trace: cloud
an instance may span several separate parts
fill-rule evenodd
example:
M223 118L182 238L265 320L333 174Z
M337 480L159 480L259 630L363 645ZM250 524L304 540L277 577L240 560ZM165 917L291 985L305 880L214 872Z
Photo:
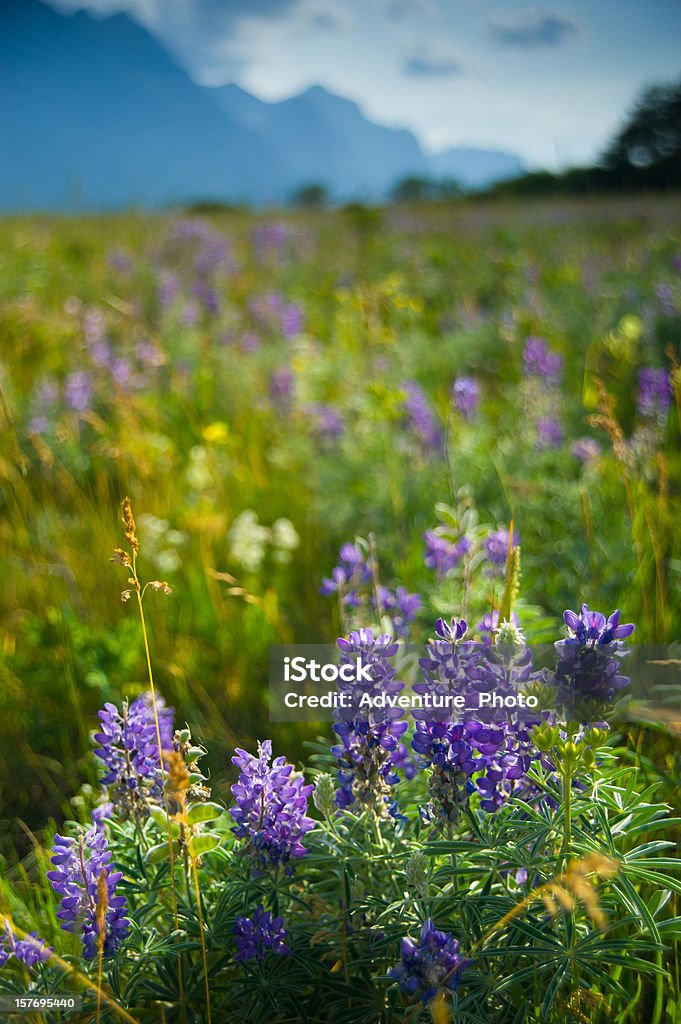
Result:
M421 49L405 57L402 68L404 73L410 76L420 78L431 78L460 77L466 74L467 68L455 56L427 49Z
M94 14L106 15L118 12L130 13L144 22L160 26L164 23L170 26L187 26L197 33L226 29L246 19L259 18L276 19L284 16L298 4L299 0L190 0L121 0L47 0L51 5L63 11L86 10Z
M202 84L219 84L241 77L252 61L246 44L248 31L283 22L300 7L303 0L47 0L52 5L63 11L86 10L96 17L121 12L128 14L152 33L193 77Z
M524 49L554 48L562 46L579 35L578 25L570 18L557 12L543 13L533 9L519 13L516 17L502 20L498 19L489 21L488 26L490 33L499 45Z
M315 30L326 31L340 31L344 26L343 22L337 15L330 11L325 10L318 11L310 15L308 23L311 28Z
M418 16L429 13L430 6L427 0L387 0L384 10L386 15L391 19L398 20L412 16Z

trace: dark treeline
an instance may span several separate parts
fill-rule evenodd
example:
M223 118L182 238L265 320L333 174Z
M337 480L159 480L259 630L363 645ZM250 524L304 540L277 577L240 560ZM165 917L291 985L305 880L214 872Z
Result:
M604 191L669 190L681 188L681 80L675 83L652 85L645 88L621 128L607 147L598 163L590 167L578 167L559 174L543 171L534 172L495 185L485 194L497 196L502 195L579 194Z

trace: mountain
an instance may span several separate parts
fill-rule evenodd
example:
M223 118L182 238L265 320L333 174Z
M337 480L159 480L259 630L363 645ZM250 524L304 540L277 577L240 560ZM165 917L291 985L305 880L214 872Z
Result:
M0 94L12 101L4 103L0 120L0 205L6 208L114 207L134 203L153 205L190 198L219 196L256 201L271 198L279 172L276 154L261 136L231 122L207 91L195 85L145 30L123 14L100 20L82 12L66 16L35 0L2 0L0 7Z
M407 176L455 177L466 185L479 186L517 172L519 160L507 154L458 149L427 158L413 133L371 123L355 103L316 86L276 104L262 101L233 84L213 89L195 84L151 34L125 14L102 18L83 11L66 16L39 0L0 0L0 95L10 98L0 112L0 209L106 209L132 205L153 206L206 199L259 204L285 201L298 186L323 183L336 200L382 198L396 181Z
M323 183L336 197L360 196L369 197L384 194L400 177L428 174L428 164L414 135L407 130L387 128L368 121L356 103L332 94L320 86L313 86L299 95L279 102L269 103L257 99L233 84L209 90L232 121L261 134L275 148L284 167L284 188L289 191L296 186L313 182Z
M498 181L513 178L525 173L526 168L521 159L513 154L495 150L486 150L463 147L454 147L428 157L429 173L436 178L452 178L465 188L479 189L484 188Z

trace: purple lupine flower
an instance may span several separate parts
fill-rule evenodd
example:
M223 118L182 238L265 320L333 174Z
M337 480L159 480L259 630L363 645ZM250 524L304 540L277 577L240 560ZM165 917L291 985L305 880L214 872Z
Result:
M310 418L314 431L321 440L336 441L343 435L345 428L344 420L340 412L333 405L326 403L308 403L304 408L305 414Z
M554 417L543 417L538 419L536 424L538 435L538 447L542 449L556 448L560 446L563 440L563 429L559 421Z
M394 592L383 586L377 586L378 598L382 611L387 613L391 619L397 636L404 638L409 635L409 627L416 617L422 605L421 596L417 593L409 593L405 587L400 585L396 588Z
M481 636L483 644L491 644L494 633L499 625L499 611L496 609L486 612L476 626L476 630ZM519 626L520 622L516 612L512 612L510 620L515 626Z
M444 577L450 571L457 567L461 560L471 547L471 542L466 536L462 536L458 541L452 542L440 534L437 529L424 532L425 549L424 554L424 562L427 568L435 570L439 577Z
M542 377L547 384L555 384L559 382L563 366L563 359L561 355L550 350L545 339L538 337L531 337L526 340L523 356L525 375L529 377Z
M59 386L53 378L47 378L42 381L31 400L32 415L27 425L28 432L42 434L48 432L56 413L56 406L59 396Z
M490 531L485 539L483 546L485 556L488 562L495 566L505 566L507 561L510 538L509 531L504 527ZM513 549L519 545L519 537L514 530L512 545Z
M419 660L424 680L413 685L413 692L420 696L425 706L411 710L417 725L410 745L432 769L429 779L429 804L421 810L422 818L439 828L458 819L475 789L471 776L486 766L474 747L469 723L455 720L460 717L451 701L456 697L467 696L475 675L475 666L481 660L482 646L466 639L467 624L464 619L447 621L439 618L436 624L436 638L427 645L427 657Z
M286 303L281 310L280 316L281 328L285 338L289 339L295 337L302 332L304 324L304 317L302 309L295 303Z
M417 721L411 747L424 759L424 764L432 768L428 783L428 806L419 808L424 823L432 824L438 829L458 821L462 810L467 807L470 797L476 790L471 777L485 766L485 760L480 758L472 742L469 727L463 723Z
M646 367L639 371L639 387L637 399L638 414L645 418L655 418L664 419L671 404L672 396L672 391L669 373L663 368Z
M11 957L28 967L48 961L53 950L42 939L38 938L37 932L29 932L30 938L21 940L15 935L7 919L4 920L4 927L0 933L0 967L4 966Z
M243 961L253 959L264 960L269 952L279 955L289 955L291 951L286 942L288 934L284 927L283 917L274 918L271 912L265 911L262 904L256 908L252 919L244 916L237 917L233 932L237 948L234 959Z
M481 795L481 810L495 812L514 791L523 779L530 765L539 755L531 740L531 729L540 719L524 709L510 712L480 702L481 694L505 696L516 694L534 679L530 649L521 643L493 647L465 639L467 628L465 620L446 622L440 618L436 626L436 637L428 646L428 657L420 660L424 682L413 685L414 692L422 696L424 706L411 711L417 723L411 746L432 769L429 781L429 805L421 811L423 819L440 828L457 820L476 787ZM457 708L453 698L463 698L463 708Z
M47 406L52 406L57 402L59 395L59 388L57 382L52 378L47 378L39 387L37 395L38 401L42 407Z
M257 351L261 345L261 340L259 335L254 330L243 334L241 338L241 350L248 353Z
M295 376L291 368L286 365L281 365L273 370L270 375L269 388L270 396L274 405L281 410L285 410L289 407L293 397L293 392Z
M424 392L422 388L414 381L407 381L402 384L402 388L405 393L403 404L405 415L405 426L417 436L426 451L440 449L443 439L441 430Z
M85 313L83 319L83 333L86 346L91 359L97 366L108 367L112 357L110 345L107 337L104 317L100 310L94 309L88 309Z
M193 299L188 299L183 305L180 314L180 319L183 326L189 328L196 326L200 318L200 311L199 304Z
M117 272L123 274L129 273L132 269L134 264L131 256L123 250L117 249L112 251L108 254L107 261L110 267Z
M621 640L630 636L635 631L635 625L630 623L620 625L620 611L616 610L607 618L600 612L590 611L588 604L582 604L579 616L571 610L566 610L563 617L570 635L583 644L598 645L609 645L615 640Z
M277 250L284 246L289 240L292 234L291 230L287 224L283 222L272 221L258 224L254 227L252 234L254 243L257 249L264 254L272 250Z
M398 645L388 633L375 637L371 629L363 628L349 634L348 640L339 637L338 644L341 654L341 663L355 666L358 659L367 667L371 678L348 681L339 677L338 688L343 706L334 710L335 723L333 729L341 742L331 749L339 764L336 801L341 808L365 807L378 816L388 816L391 789L400 780L395 768L404 762L409 753L400 739L408 727L401 708L375 706L373 702L377 696L395 697L405 686L396 679L396 670L390 659L398 652Z
M109 820L113 817L114 809L114 805L108 798L108 794L103 792L97 804L92 811L92 819L94 827L100 830L104 830Z
M324 577L321 582L320 593L326 596L337 593L344 605L355 609L361 605L361 593L372 580L372 572L366 557L357 544L346 543L341 546L339 553L338 563L333 569L329 578Z
M305 834L315 827L314 820L306 817L308 798L314 789L313 785L305 785L302 775L293 775L293 766L282 756L275 758L270 765L272 754L271 739L258 742L258 754L255 756L238 747L232 761L240 770L239 780L230 787L237 804L229 812L236 823L232 830L237 837L246 840L247 849L259 869L284 863L290 871L288 861L304 856L308 851L301 842Z
M451 389L451 395L455 406L465 419L470 420L474 419L478 406L480 395L480 387L478 381L472 377L461 376L456 378L453 383Z
M116 895L116 887L122 876L122 872L112 870L111 856L104 831L94 825L76 839L56 834L51 860L56 869L47 873L53 888L62 898L58 915L63 931L80 932L85 960L97 956L100 940L100 921L103 917L105 929L103 951L106 956L114 953L129 931L130 921L124 916L126 904L125 897ZM99 904L102 880L106 886L105 911Z
M145 692L131 704L124 700L121 712L113 703L106 703L104 709L99 712L100 730L94 738L101 745L93 752L104 764L107 770L102 779L118 812L126 816L132 813L140 813L147 809L149 803L158 801L162 793L163 783L162 766L151 694ZM166 706L162 697L157 696L156 703L162 750L173 749L174 710Z
M228 253L227 241L221 234L208 224L197 219L186 219L176 223L171 234L171 238L187 244L187 249L193 254L194 270L201 275L209 275L225 263Z
M655 293L660 305L660 309L664 316L673 317L677 314L678 310L672 289L669 285L661 284L655 288Z
M192 287L192 293L199 301L205 312L212 316L216 316L220 309L220 296L214 287L204 281L197 281Z
M492 814L517 791L524 792L527 784L527 773L532 763L542 757L532 739L532 729L540 723L542 717L531 709L519 708L512 710L477 710L476 716L485 720L469 724L475 746L485 758L484 774L476 780L476 785L481 797L480 808ZM485 647L485 660L480 672L480 678L476 685L479 692L486 690L496 695L507 697L520 693L528 683L536 681L538 674L533 671L531 651L522 640L516 643L500 643L498 637L496 647Z
M165 363L165 356L161 348L156 343L145 340L136 345L135 354L138 361L143 367L155 369L161 366Z
M250 312L258 326L266 330L276 330L282 327L282 315L286 304L281 294L273 290L262 295L255 296L249 300L248 307Z
M571 717L587 722L600 718L622 688L628 684L629 679L621 673L621 660L628 652L623 646L623 641L632 634L635 628L633 624L620 624L620 613L618 609L607 618L602 613L593 611L583 604L579 615L569 609L563 613L569 637L554 644L558 658L555 672L545 672L544 679L557 688L557 706Z
M162 311L166 311L172 306L180 291L181 287L181 280L178 274L170 270L162 270L159 275L158 280L158 298Z
M597 440L593 438L585 436L574 442L571 448L571 452L573 456L583 463L588 463L594 460L601 452L601 447Z
M444 990L454 991L459 985L461 972L473 962L460 955L458 942L451 934L435 929L432 919L428 918L422 926L418 943L407 937L402 939L401 948L401 963L388 971L389 976L398 983L402 990L410 995L420 997L424 1005L434 998L438 992Z
M198 275L208 276L227 263L229 252L226 240L217 233L212 233L210 237L206 237L203 244L194 258L194 268Z
M64 395L67 406L75 412L80 413L84 412L90 408L92 397L92 386L90 375L84 371L76 371L67 375L64 387Z
M126 358L120 357L114 360L111 369L112 378L117 386L124 390L127 389L130 384L132 376L132 366Z
M34 416L27 422L27 432L33 434L43 434L47 432L51 422L44 416Z

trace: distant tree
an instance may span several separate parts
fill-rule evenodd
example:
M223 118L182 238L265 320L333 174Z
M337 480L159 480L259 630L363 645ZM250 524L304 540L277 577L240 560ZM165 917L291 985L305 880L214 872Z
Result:
M488 197L580 194L628 190L681 188L681 80L674 83L652 85L645 88L620 129L609 144L597 166L572 168L560 174L543 171L532 172L494 185L483 194Z
M535 171L496 183L484 191L483 196L497 197L534 195L543 196L552 194L560 191L560 177L548 171Z
M187 213L193 216L208 215L224 213L234 213L245 209L245 206L212 199L200 199L185 207L182 203L181 208L186 209Z
M291 199L292 205L302 208L311 209L320 209L328 205L330 201L329 192L325 185L318 183L310 183L300 187L292 194Z
M370 206L360 202L354 201L344 205L341 212L360 237L366 238L375 234L380 230L383 220L380 208L376 206Z
M681 80L675 83L652 85L645 88L625 122L604 153L602 163L605 169L619 174L626 180L637 184L664 185L681 184Z
M445 201L460 198L463 193L463 190L460 184L455 178L448 177L439 180L433 183L433 197L437 199Z
M390 197L394 203L410 203L427 201L433 197L433 184L431 180L427 178L414 175L410 175L397 182L391 191Z
M462 192L461 185L453 178L434 179L413 175L404 178L397 182L391 191L390 196L391 200L396 203L405 203L439 201L445 201L461 197Z

